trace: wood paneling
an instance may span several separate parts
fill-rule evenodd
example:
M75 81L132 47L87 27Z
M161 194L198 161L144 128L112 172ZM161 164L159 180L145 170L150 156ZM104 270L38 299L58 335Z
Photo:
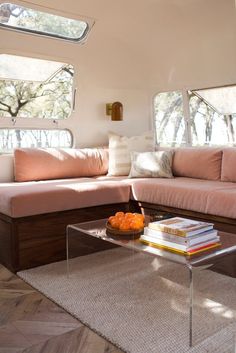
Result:
M120 210L129 211L129 203L123 203L125 204L106 205L88 208L47 214L13 219L4 215L0 215L0 250L0 262L14 272L23 269L31 268L37 266L65 259L66 251L65 243L66 225L71 224L104 218ZM95 251L107 249L109 245L104 243ZM110 247L114 247L111 243Z

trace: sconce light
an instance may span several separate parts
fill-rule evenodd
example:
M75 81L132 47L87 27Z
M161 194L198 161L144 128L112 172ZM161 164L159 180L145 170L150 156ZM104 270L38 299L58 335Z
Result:
M115 103L107 103L106 106L106 115L110 115L112 121L122 121L123 119L123 107L122 103L118 102L113 102Z

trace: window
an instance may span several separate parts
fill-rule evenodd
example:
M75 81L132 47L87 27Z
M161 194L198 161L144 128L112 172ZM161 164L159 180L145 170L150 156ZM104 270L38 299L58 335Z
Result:
M81 20L77 20L56 15L45 12L38 11L33 9L20 6L16 4L8 3L4 3L0 5L0 26L9 29L14 29L30 33L35 34L58 38L77 42L82 40L86 35L88 31L89 27L87 22Z
M223 87L195 90L160 93L154 98L155 123L157 142L159 145L173 146L184 144L188 141L192 141L191 145L236 145L236 138L235 134L236 126L236 86ZM182 99L184 94L188 99ZM189 129L185 128L189 125Z
M11 152L14 148L23 147L21 148L34 147L43 147L41 148L58 147L66 148L72 146L72 137L71 133L67 130L51 130L39 129L41 130L33 129L0 129L0 152Z
M18 56L1 54L0 57L0 118L10 117L15 118L21 118L58 119L65 119L70 115L72 107L72 97L74 69L70 64L56 62Z
M177 92L169 92L161 93L156 96L154 100L155 123L156 131L156 137L158 144L175 146L180 144L185 143L185 123L183 113L183 98L181 92L175 91Z
M221 88L193 91L189 93L190 97L190 112L192 139L193 145L234 145L236 141L235 135L236 123L236 86L224 87Z
M8 152L17 147L71 147L73 143L72 136L68 130L60 129L59 125L60 120L64 120L69 117L72 109L73 83L74 70L72 64L64 63L11 55L1 54L0 57L0 127L0 152ZM44 120L42 128L34 129L33 122L37 121L37 128L42 120ZM56 122L57 129L52 129L52 122ZM18 125L22 126L19 129Z

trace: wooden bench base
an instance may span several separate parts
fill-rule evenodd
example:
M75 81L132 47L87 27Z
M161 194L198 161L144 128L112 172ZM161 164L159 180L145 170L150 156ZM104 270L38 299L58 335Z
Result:
M20 218L13 218L0 214L0 263L2 264L13 272L42 265L53 262L59 261L65 259L66 255L66 225L93 220L100 218L105 218L120 210L129 211L129 203L122 204L106 205L81 209L39 215ZM105 242L104 245L93 251L105 250L113 245Z
M236 220L227 218L208 215L190 211L146 203L131 201L128 203L106 205L81 209L73 210L19 218L12 218L0 213L0 263L4 265L13 272L42 265L53 262L64 260L66 256L65 238L67 225L99 219L108 217L118 211L142 212L146 215L154 215L162 213L169 213L174 215L212 222L215 224L216 229L236 234ZM215 267L217 271L236 277L236 256L232 256L228 259L226 258L223 263L219 263ZM98 247L97 243L92 251L101 251L113 247L113 245L102 241ZM87 251L91 254L91 246ZM87 253L85 248L82 255Z

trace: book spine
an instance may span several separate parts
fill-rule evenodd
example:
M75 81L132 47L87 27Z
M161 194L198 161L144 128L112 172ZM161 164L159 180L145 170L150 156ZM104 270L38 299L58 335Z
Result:
M182 250L176 249L168 246L155 243L152 242L144 239L139 240L146 245L160 249L164 249L168 250L172 252L183 254L187 254L187 252Z
M189 237L182 237L156 230L146 227L145 226L143 236L146 236L146 239L150 238L150 241L154 240L157 241L161 240L174 243L181 245L187 246L188 247L195 246L204 242L215 241L219 241L219 238L217 234L218 234L216 230L212 230L199 234Z
M144 235L149 236L154 238L159 239L170 241L172 241L179 244L183 244L184 245L188 243L188 242L187 238L178 236L168 233L161 231L160 231L146 227L144 229Z
M197 254L204 251L210 250L214 248L218 247L222 244L218 242L210 245L206 246L190 251L185 251L177 249L167 246L154 243L141 239L140 241L145 244L149 246L154 247L160 249L167 250L171 252L183 255L185 255L189 256Z
M187 251L188 247L188 245L186 244L181 244L175 243L172 241L165 240L161 239L155 238L151 236L142 235L141 238L142 239L146 241L150 241L151 243L165 246L169 247L183 251Z

